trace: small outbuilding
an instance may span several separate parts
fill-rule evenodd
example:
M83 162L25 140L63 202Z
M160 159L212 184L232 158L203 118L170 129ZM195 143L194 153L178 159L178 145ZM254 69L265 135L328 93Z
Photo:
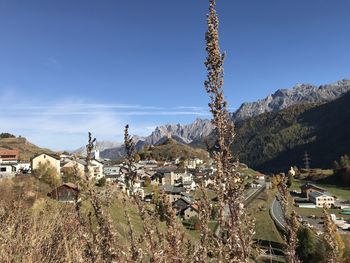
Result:
M313 192L318 192L322 193L326 192L326 190L313 184L307 183L306 183L301 186L300 187L302 195L303 196L307 198L309 198L309 194Z
M197 204L191 204L193 205L189 205L183 212L184 219L188 219L187 220L193 217L198 217L199 212L199 208Z
M72 203L78 200L78 196L79 192L78 186L72 183L65 183L48 193L48 196L55 200L62 202L67 202Z

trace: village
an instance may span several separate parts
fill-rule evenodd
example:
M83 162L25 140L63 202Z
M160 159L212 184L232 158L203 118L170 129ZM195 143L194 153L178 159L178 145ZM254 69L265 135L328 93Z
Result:
M193 158L183 161L178 158L172 161L140 160L135 163L134 169L137 175L137 180L134 185L133 191L146 203L152 203L159 194L165 195L176 211L177 216L185 222L194 222L198 216L198 207L197 203L198 197L197 190L199 186L204 187L207 191L212 205L215 205L215 196L212 191L215 169L213 165L198 158ZM28 162L20 161L20 150L0 150L0 180L17 176L32 176L37 171L49 168L56 172L58 178L67 178L61 181L61 185L55 185L51 192L46 194L51 198L61 202L75 202L79 192L79 188L72 179L73 172L79 176L83 176L87 165L86 158L67 153L53 154L42 153L35 156ZM298 189L290 190L293 209L300 209L304 212L299 217L300 222L314 229L315 233L322 234L322 216L315 215L315 210L325 207L338 211L338 215L331 213L332 219L340 231L346 231L350 229L350 225L348 216L350 212L350 201L340 199L323 188L311 183L306 182ZM110 160L101 158L99 150L94 149L88 170L89 178L94 179L97 185L110 185L116 191L128 193L125 176L128 172L127 166L123 163L115 163ZM246 180L245 203L249 204L264 191L270 191L274 186L274 177L267 176L257 172L252 174L249 168L241 163L235 163L242 179ZM270 207L270 214L276 225L283 229L285 224L280 204L277 197ZM295 176L293 168L288 173ZM342 213L346 218L338 216Z
M215 196L212 190L215 169L211 163L207 163L197 157L182 161L178 158L170 162L151 160L141 160L135 163L134 169L137 175L137 180L133 186L133 190L144 202L149 203L153 202L156 195L165 195L168 200L176 211L177 216L182 220L187 221L194 221L198 217L197 192L198 185L204 187L207 192L211 202L215 205ZM61 202L75 202L79 192L79 188L74 182L72 175L74 173L80 176L84 176L86 166L87 168L86 158L73 156L67 153L57 155L53 154L42 153L33 157L30 162L24 162L20 161L20 152L17 150L0 150L0 179L11 178L18 176L35 176L39 173L49 169L55 173L59 179L65 178L66 180L59 180L62 185L53 185L51 192L46 194L51 198ZM107 184L111 186L113 190L128 193L126 182L127 166L123 163L116 164L110 160L100 158L100 154L99 150L95 149L89 162L88 171L90 179L95 181L97 185L103 186ZM253 179L250 174L243 172L249 170L247 166L243 164L237 164L237 168L239 168L242 179L247 179L248 183L246 187L245 200L250 201L265 189L265 176L259 173Z

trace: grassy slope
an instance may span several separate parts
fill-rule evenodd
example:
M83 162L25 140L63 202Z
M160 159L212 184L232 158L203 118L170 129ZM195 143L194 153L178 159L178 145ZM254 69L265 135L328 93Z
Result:
M20 152L20 159L23 161L29 161L30 159L31 158L37 154L45 152L46 153L51 153L53 152L47 149L41 148L29 142L24 138L23 137L21 138L1 138L0 141L0 149L18 149Z
M50 186L45 183L38 180L32 176L20 176L10 179L0 180L0 200L9 201L19 198L23 199L28 206L33 208L40 207L45 200L52 200L47 197L47 194L52 190ZM121 198L114 199L108 210L114 225L118 233L119 233L120 241L126 244L128 241L128 230L127 221L124 214L124 207ZM139 216L137 206L127 200L126 206L136 235L138 236L143 233L143 224ZM179 220L179 224L185 233L185 237L193 242L199 241L199 231L189 230L182 226L181 222ZM164 222L160 224L160 229L164 234L166 229ZM85 204L83 209L87 209L90 205Z
M113 202L113 203L109 210L115 227L119 234L122 242L127 243L129 238L128 234L128 230L127 221L124 214L125 209L121 200L120 199ZM133 204L127 201L127 207L130 218L131 223L136 236L142 235L143 231L143 223L140 218L138 214L138 208ZM181 221L179 219L178 223L180 227L183 231L185 235L185 238L189 240L194 243L199 241L200 235L199 231L195 230L191 230L186 228L182 225ZM166 228L165 222L160 222L159 230L165 234ZM212 230L215 226L215 223L211 222L209 226Z
M145 150L141 150L139 154L143 159L152 158L158 160L174 160L182 157L187 159L197 157L204 160L208 160L208 154L205 150L199 149L195 149L187 145L182 144L172 139L170 139L160 145L158 145L151 149Z
M248 207L248 211L252 214L256 221L255 222L256 226L255 227L256 234L255 234L254 238L263 240L267 240L277 242L282 244L283 240L270 215L269 210L276 193L276 192L271 190L266 192L269 199L266 201L260 198L255 199Z
M28 206L31 206L38 200L47 198L47 193L51 192L51 187L45 183L40 181L35 178L31 176L20 176L10 179L6 179L0 180L0 199L6 201L10 201L15 199L20 198L25 201Z

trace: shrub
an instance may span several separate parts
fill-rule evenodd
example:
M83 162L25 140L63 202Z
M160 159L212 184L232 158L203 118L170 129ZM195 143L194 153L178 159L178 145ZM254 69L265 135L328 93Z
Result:
M106 181L107 182L105 177L103 177L99 179L97 183L97 186L102 187L104 187L106 185Z
M0 138L15 138L16 136L12 134L8 133L1 133L0 136Z
M48 184L52 187L57 187L61 182L61 180L57 171L56 168L52 167L49 162L44 162L46 163L39 163L38 168L34 170L33 171L33 175L40 180Z
M146 187L150 186L151 182L151 178L148 176L147 175L144 182L144 186Z

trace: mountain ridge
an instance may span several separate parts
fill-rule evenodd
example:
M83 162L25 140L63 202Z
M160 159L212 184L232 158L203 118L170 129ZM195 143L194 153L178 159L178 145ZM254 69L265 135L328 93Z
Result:
M0 149L3 150L19 150L20 152L20 161L25 161L27 162L31 160L31 158L38 154L44 153L49 154L53 154L54 152L48 149L44 148L42 148L30 142L24 137L18 137L14 137L0 138Z
M320 104L335 100L350 90L350 80L344 79L334 83L318 86L307 84L298 84L290 89L280 89L264 98L253 102L245 102L234 112L230 113L233 121L238 122L269 112L276 112L295 105L315 103ZM187 124L168 124L157 126L153 132L148 137L137 137L135 142L139 150L145 145L155 145L160 141L167 137L171 137L177 141L186 144L197 147L203 146L201 142L211 134L213 127L210 120L202 119L197 118L194 122ZM101 149L101 156L104 158L109 158L115 154L120 157L123 153L123 147L120 142L117 146L108 148Z
M350 80L344 79L334 83L318 86L307 84L298 84L290 89L280 89L264 98L253 102L244 102L235 112L231 113L231 116L234 121L238 121L257 116L266 112L277 111L284 109L297 104L308 103L325 103L336 99L350 90Z
M286 171L292 166L304 167L303 160L304 153L307 152L311 157L311 167L324 168L332 167L334 161L339 159L339 157L346 154L350 154L350 114L350 91L334 101L321 104L302 104L294 105L277 112L268 112L237 123L236 128L236 137L232 149L233 153L239 156L240 160L255 169L265 172L275 172Z

